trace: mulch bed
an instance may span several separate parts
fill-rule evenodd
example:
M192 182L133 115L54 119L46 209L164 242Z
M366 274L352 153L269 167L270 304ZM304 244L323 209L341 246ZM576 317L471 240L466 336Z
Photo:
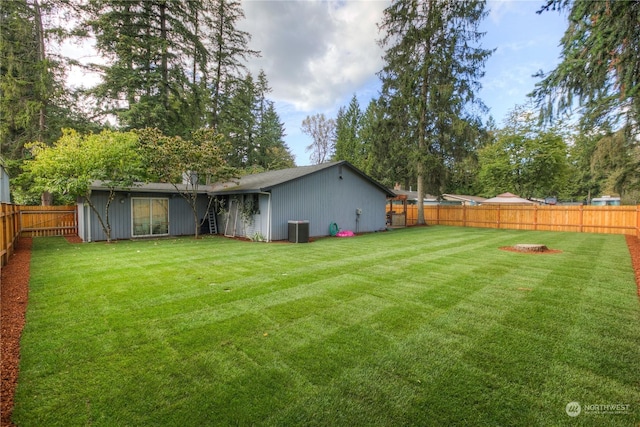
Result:
M640 239L634 236L626 235L626 240L632 260L632 264L634 269L637 287L638 296L640 296Z
M30 267L32 238L20 238L14 252L6 266L2 268L0 281L1 285L0 294L1 305L0 310L1 324L0 347L1 359L0 363L1 373L0 397L1 402L0 411L0 426L13 426L11 419L14 393L17 384L20 350L20 337L24 325L28 294L28 285L30 274Z
M0 390L1 401L0 414L0 426L15 426L11 421L13 406L13 399L18 377L20 336L25 322L25 315L27 303L32 241L32 238L21 238L9 262L1 271L1 291L0 300L2 304L0 312L1 318L1 333L0 338L1 368L2 378ZM631 256L636 280L638 296L640 297L640 240L636 237L627 235L626 240ZM73 236L67 236L67 240L71 243L80 243L80 239ZM543 252L531 252L534 253L554 253L550 250ZM509 251L508 247L500 249Z

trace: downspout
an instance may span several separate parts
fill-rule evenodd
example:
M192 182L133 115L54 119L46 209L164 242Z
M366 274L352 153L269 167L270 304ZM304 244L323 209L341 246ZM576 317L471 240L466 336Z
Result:
M268 200L267 221L267 242L271 242L271 207L272 209L271 200L271 192L259 192L259 194L266 195L268 195Z
M85 210L86 224L87 229L86 230L87 242L91 242L92 241L91 230L91 216L92 212L90 208L86 202L82 204Z

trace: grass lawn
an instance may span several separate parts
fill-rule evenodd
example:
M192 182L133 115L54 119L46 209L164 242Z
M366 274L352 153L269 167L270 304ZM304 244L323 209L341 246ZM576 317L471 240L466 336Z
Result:
M307 244L253 243L211 237L71 245L61 238L34 239L27 321L22 338L20 374L13 418L19 427L33 426L340 425L532 426L565 425L636 425L640 420L640 308L629 253L623 236L479 229L435 226L400 230L342 239L326 238ZM563 253L535 255L506 252L497 248L518 243L542 243ZM581 414L571 418L565 410L569 402L580 402Z

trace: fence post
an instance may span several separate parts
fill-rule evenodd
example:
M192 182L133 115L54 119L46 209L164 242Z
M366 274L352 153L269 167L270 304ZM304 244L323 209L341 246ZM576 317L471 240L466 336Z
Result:
M639 240L640 238L640 205L636 205L636 236Z
M0 254L2 258L0 260L0 267L5 264L5 255L8 245L8 236L5 235L6 229L6 225L8 220L7 215L5 212L6 208L4 203L0 203L0 215L1 219L0 224L1 225L0 230Z
M497 228L500 229L500 206L498 203L497 216Z
M584 219L583 221L584 216L583 211L583 205L579 205L579 232L583 233L583 227Z
M463 206L463 227L466 227L467 225L466 217L467 219L466 212L466 205L463 201L462 208Z

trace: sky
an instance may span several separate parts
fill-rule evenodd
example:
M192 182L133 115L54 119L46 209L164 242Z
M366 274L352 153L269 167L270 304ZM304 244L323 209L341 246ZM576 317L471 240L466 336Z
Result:
M376 74L383 68L383 52L377 42L382 36L377 27L390 0L240 0L246 17L236 25L251 34L250 48L261 52L261 57L251 59L247 65L254 76L264 69L272 91L269 95L285 128L285 141L299 166L310 164L310 153L305 149L313 141L300 131L302 121L308 116L322 113L328 118L335 118L340 107L347 106L354 95L358 98L361 110L365 110L370 100L379 96L380 81ZM479 97L490 108L490 114L498 125L502 123L509 111L527 101L526 95L534 89L537 79L531 76L541 70L547 73L559 63L559 42L566 28L566 17L557 12L535 13L546 0L487 0L489 15L481 24L481 31L487 32L480 45L485 49L496 49L485 65L485 72ZM68 45L63 48L70 56L95 62L102 62L90 53L90 47ZM77 75L71 77L71 85L90 86L97 81L95 76Z
M305 117L322 113L328 118L336 118L339 107L348 105L355 94L363 111L371 99L379 97L380 81L376 74L383 66L383 51L376 42L381 38L377 25L390 1L366 0L317 1L313 0L241 0L246 18L238 26L252 35L250 47L261 52L261 57L250 60L249 69L255 75L264 69L272 91L269 96L274 102L286 133L285 141L294 155L298 166L310 164L310 153L305 149L312 140L301 132L300 127ZM485 65L485 76L481 81L483 87L479 96L490 109L490 114L499 126L514 106L526 103L528 94L534 89L537 79L531 76L540 70L547 72L553 69L559 61L559 42L566 28L566 17L557 12L546 12L541 15L535 14L545 0L488 0L489 16L481 23L481 30L487 33L481 42L484 49L496 49Z

